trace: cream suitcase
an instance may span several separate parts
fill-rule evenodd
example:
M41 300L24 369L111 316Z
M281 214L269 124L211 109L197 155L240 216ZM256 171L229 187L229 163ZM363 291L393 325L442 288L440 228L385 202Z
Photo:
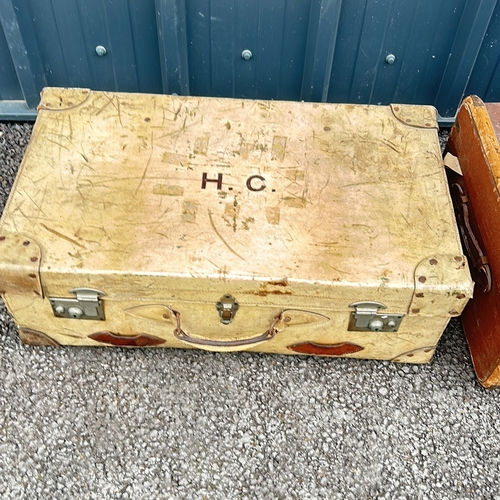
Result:
M228 351L241 350L276 353L358 357L421 363L428 362L450 317L459 315L472 294L472 283L462 251L445 178L437 133L436 113L433 107L396 105L386 107L262 101L94 92L85 89L45 89L31 140L0 224L0 292L26 343L90 346L150 346Z

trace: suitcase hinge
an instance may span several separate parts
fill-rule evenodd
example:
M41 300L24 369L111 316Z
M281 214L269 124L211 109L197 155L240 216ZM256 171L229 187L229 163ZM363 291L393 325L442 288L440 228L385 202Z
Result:
M69 293L75 294L77 298L49 298L53 311L55 316L61 318L68 318L88 320L105 320L103 303L100 297L107 295L103 292L89 288L76 288L69 291Z
M351 312L348 330L353 331L391 332L396 332L398 329L404 314L389 314L379 313L379 309L386 309L386 306L377 302L357 302L349 305L350 308L355 308L355 311Z

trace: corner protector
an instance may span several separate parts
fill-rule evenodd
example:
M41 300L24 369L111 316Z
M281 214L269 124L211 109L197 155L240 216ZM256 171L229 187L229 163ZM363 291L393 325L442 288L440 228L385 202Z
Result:
M414 293L409 308L408 315L413 316L421 315L451 317L459 316L472 296L474 284L470 275L466 256L458 255L440 255L430 256L424 259L417 265L414 275Z
M403 363L424 364L430 362L436 350L436 346L426 346L424 347L405 352L400 354L391 360L392 362L399 363Z
M65 88L47 87L42 90L40 98L40 103L37 108L39 112L43 110L52 111L62 111L74 108L83 104L89 97L91 93L91 89L77 88Z
M431 129L439 130L437 118L437 109L431 106L414 105L390 104L391 110L395 118L405 125L418 128Z
M0 294L29 294L40 298L44 297L40 273L40 269L42 257L42 253L40 245L32 238L23 234L13 233L7 233L0 230Z
M40 346L60 346L59 342L58 342L46 334L42 332L28 328L18 327L19 336L22 342L27 345Z

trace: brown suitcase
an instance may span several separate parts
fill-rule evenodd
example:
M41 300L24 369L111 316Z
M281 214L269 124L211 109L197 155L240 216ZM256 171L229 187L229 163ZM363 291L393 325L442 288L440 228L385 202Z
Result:
M219 351L246 350L286 354L340 355L419 363L428 362L450 317L459 315L472 292L472 283L455 223L438 141L435 109L428 106L366 106L107 93L76 89L46 89L32 138L0 224L0 290L25 342L74 345L188 347Z
M448 172L450 187L463 244L469 259L471 273L476 284L473 297L461 315L475 371L480 382L485 387L500 386L500 183L500 103L483 103L477 96L469 96L462 104L451 132L447 148L448 154L444 161L450 168Z

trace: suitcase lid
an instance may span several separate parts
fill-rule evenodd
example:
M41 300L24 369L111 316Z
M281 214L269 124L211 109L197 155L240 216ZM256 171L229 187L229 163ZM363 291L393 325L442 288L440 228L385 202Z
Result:
M343 308L360 299L379 300L391 308L408 310L459 314L471 292L471 280L464 261L445 180L437 132L436 111L433 107L400 105L376 106L264 101L97 92L81 89L44 89L38 117L26 155L2 219L1 233L6 236L0 271L15 288L17 267L25 274L25 267L14 266L23 237L40 248L39 274L45 296L67 294L70 288L88 286L103 290L109 296L159 297L188 294L192 301L233 290L257 302L318 305L340 300ZM431 288L447 298L439 306L419 305L416 288ZM11 234L17 234L17 244L8 248Z
M486 256L482 261L487 263L495 282L493 286L498 288L500 281L500 254L498 250L500 243L500 228L498 222L500 218L500 103L484 103L478 96L470 96L465 98L458 111L456 121L451 131L448 148L458 159L462 178L467 197L471 229L474 234L471 238L476 239L482 251ZM476 262L476 255L469 255L469 259L472 263L474 277L483 289L485 285L480 272L474 268L480 269L482 262Z

